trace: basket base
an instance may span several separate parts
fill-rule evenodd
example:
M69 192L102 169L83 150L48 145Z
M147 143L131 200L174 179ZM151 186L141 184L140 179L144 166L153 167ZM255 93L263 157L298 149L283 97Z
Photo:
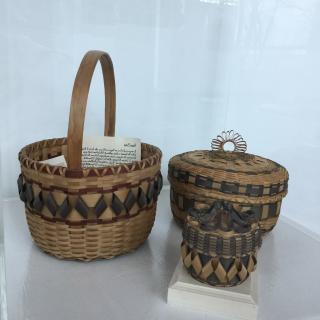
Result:
M110 256L111 255L99 256L93 258L79 257L70 256L70 257L63 255L55 254L50 251L46 250L45 248L41 246L33 239L33 240L36 245L43 253L58 259L61 260L71 261L88 262L98 260L110 260L114 258L125 254L129 254L134 252L139 249L139 248L147 239L142 242L141 244L137 245L137 247L127 251L124 251L116 255Z
M133 251L144 243L152 229L155 217L156 205L151 208L143 211L136 216L110 223L92 223L80 226L74 225L68 225L63 222L57 222L49 221L36 214L26 210L26 215L29 228L32 237L37 246L43 251L60 259L88 261L100 259L109 259Z
M201 253L191 249L188 244L183 241L181 245L181 254L183 263L186 268L193 278L199 281L215 287L227 287L236 286L247 280L249 276L256 268L257 261L256 256L256 251L254 251L249 254L244 255L239 258L230 258L231 260L228 265L224 266L222 262L223 256L220 256L218 265L213 266L215 257L206 256Z

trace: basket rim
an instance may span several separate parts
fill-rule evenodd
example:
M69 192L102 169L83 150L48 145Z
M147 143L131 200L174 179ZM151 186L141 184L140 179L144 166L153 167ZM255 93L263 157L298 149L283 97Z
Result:
M18 159L22 167L33 170L42 172L47 174L58 175L73 178L77 178L95 176L101 176L119 174L125 174L134 171L141 170L160 164L162 156L161 150L155 146L147 143L141 142L141 147L147 148L152 154L144 159L125 164L112 165L103 167L95 167L83 168L79 170L73 170L66 167L41 163L42 160L34 160L29 155L30 153L44 148L57 147L67 145L67 137L58 138L46 139L34 142L23 147L18 154Z
M181 163L187 162L185 156L191 155L199 153L203 154L208 157L210 153L217 154L230 154L246 156L251 157L255 157L259 159L267 161L267 162L276 165L272 170L265 169L258 172L250 170L236 170L220 168L202 166L188 161L188 165L189 165L195 168L200 168L202 167L210 169L213 171L224 171L228 172L241 173L251 175L267 175L273 172L279 172L283 171L283 176L289 176L288 170L281 164L269 158L251 153L245 152L246 153L241 152L229 151L215 151L204 149L197 149L180 153L173 156L169 159L169 165L174 166L177 162L183 164ZM226 159L227 163L231 160Z

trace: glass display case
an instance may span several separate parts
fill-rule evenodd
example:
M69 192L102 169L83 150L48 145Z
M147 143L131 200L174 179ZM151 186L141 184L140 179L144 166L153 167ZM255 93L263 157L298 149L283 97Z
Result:
M286 167L289 173L289 192L282 206L279 224L264 238L257 271L259 303L258 319L320 319L319 288L320 277L319 240L320 229L318 195L320 147L320 92L319 88L320 8L318 1L278 0L154 0L128 1L124 0L66 1L51 2L10 0L0 3L0 106L1 110L0 141L0 211L0 258L1 320L98 319L160 319L213 319L212 314L167 305L166 298L169 283L180 256L181 230L172 219L167 171L169 159L174 155L191 150L210 149L211 139L224 130L234 130L241 133L248 143L248 152L272 159ZM56 259L40 251L34 244L28 232L23 203L18 199L17 180L20 169L17 155L23 146L43 139L66 136L71 89L78 66L84 53L93 49L107 51L113 58L117 93L116 136L141 138L143 142L159 146L163 153L161 172L164 178L164 188L160 195L155 224L149 239L137 251L112 260L83 263ZM101 134L104 120L102 72L94 73L88 104L85 130L88 135Z

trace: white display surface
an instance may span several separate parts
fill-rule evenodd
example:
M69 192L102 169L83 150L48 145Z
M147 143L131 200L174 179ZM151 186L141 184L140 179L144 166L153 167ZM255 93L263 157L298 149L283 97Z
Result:
M209 313L171 306L166 303L166 298L168 286L180 256L181 231L172 219L169 204L169 194L167 190L163 190L160 196L155 226L147 242L135 252L110 260L90 262L61 261L42 252L32 243L27 228L23 205L19 200L8 201L4 203L4 214L8 320L53 320L88 319L95 320L106 319L110 320L137 319L211 320L215 318ZM320 319L320 305L319 301L320 291L320 242L282 219L272 232L264 238L263 244L258 256L258 295L259 299L258 320L293 320Z
M258 306L257 287L257 272L253 272L247 280L238 286L230 287L214 287L198 281L192 278L188 273L181 260L178 263L173 276L169 285L167 299L168 304L178 306L184 308L187 306L194 309L205 311L213 316L220 317L231 320L253 320L257 319Z

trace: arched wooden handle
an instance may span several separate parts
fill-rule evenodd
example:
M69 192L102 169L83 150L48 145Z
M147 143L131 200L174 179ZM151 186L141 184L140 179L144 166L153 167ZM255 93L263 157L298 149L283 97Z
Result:
M68 146L67 151L67 158L68 168L72 170L77 170L81 169L83 135L86 107L90 85L97 62L100 61L104 80L105 100L105 123L104 136L114 136L115 132L115 114L116 104L115 83L113 66L111 58L107 53L100 51L89 51L84 57L81 63L76 76L73 88L70 110L67 142Z

